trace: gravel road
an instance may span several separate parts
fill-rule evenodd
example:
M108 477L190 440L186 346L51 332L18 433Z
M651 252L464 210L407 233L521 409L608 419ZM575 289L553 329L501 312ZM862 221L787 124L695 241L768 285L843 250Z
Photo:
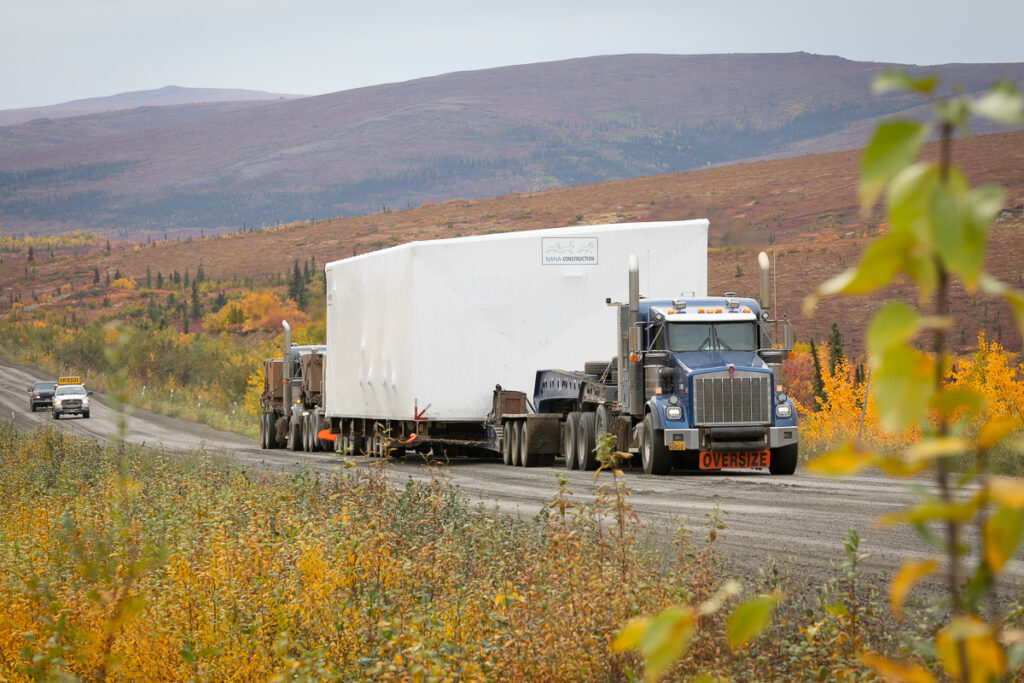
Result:
M873 473L839 480L810 476L799 468L794 476L773 476L758 472L723 474L675 473L669 476L647 476L635 470L626 473L633 509L657 536L668 536L683 517L690 528L701 529L706 516L717 504L724 513L725 528L715 541L731 573L745 577L774 562L799 581L816 586L840 574L834 567L844 559L842 544L848 529L856 529L861 536L861 551L870 555L862 564L866 577L881 586L903 559L929 556L928 547L911 531L903 526L879 527L875 518L910 505L915 499L904 481ZM136 410L130 416L127 440L170 450L199 450L250 466L286 471L305 468L328 474L341 466L341 459L334 455L260 449L256 441L201 425ZM466 460L449 463L443 470L448 480L484 505L524 517L533 517L551 498L556 489L556 472L565 477L577 500L591 500L596 486L592 474L565 470L559 467L511 468L498 462ZM94 396L90 420L73 417L54 422L48 412L30 412L27 389L33 381L49 377L0 361L0 419L10 419L22 430L43 423L101 441L117 433L118 416L98 391ZM1019 596L1024 589L1024 565L1020 556L1009 564L1002 597ZM419 461L408 459L393 466L393 477L427 479L430 475ZM928 479L919 479L915 483L933 489ZM353 458L363 467L371 460Z

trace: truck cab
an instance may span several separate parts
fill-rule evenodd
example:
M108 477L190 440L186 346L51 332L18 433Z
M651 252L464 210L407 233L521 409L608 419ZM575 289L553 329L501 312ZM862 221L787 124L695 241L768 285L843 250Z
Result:
M618 354L609 361L586 362L582 371L538 370L532 399L538 417L527 416L525 427L534 435L548 426L541 418L556 415L561 421L562 444L559 450L568 469L595 469L598 465L595 453L596 436L606 432L615 436L614 451L637 451L646 474L668 474L674 467L703 470L760 469L776 474L793 474L798 460L798 427L794 402L783 391L782 361L788 354L791 334L788 320L773 319L769 312L768 257L763 252L758 258L761 270L761 302L729 292L720 297L684 296L672 299L648 299L640 295L637 258L630 257L628 303L605 301L618 312ZM521 453L506 460L531 462L521 434L518 443L510 439L511 450ZM516 429L517 415L502 427Z
M782 389L781 361L784 354L769 334L771 327L755 299L730 296L697 299L639 300L638 310L643 350L634 368L642 367L645 403L639 454L646 470L663 473L675 465L693 469L768 468L772 473L789 474L795 470L798 445L795 405Z

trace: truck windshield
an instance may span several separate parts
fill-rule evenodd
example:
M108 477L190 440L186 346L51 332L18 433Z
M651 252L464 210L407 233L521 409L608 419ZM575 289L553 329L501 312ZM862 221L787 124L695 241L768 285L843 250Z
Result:
M755 327L753 322L708 323L668 323L667 328L667 339L669 350L677 352L714 350L723 351L754 351L756 347Z

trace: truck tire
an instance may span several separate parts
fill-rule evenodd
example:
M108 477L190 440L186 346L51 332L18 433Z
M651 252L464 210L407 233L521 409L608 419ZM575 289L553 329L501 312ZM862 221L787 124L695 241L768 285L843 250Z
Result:
M790 475L794 474L797 465L798 457L798 444L793 444L771 450L769 470L772 475Z
M301 449L301 445L303 432L301 422L294 422L290 424L288 440L288 445L291 451L298 451Z
M580 412L570 412L567 417L564 427L564 435L562 447L562 454L565 459L565 468L571 470L577 469L577 434L578 433Z
M577 459L579 469L585 471L593 471L597 469L599 464L595 451L596 445L596 415L592 412L585 412L580 414L577 436Z
M305 414L302 419L303 435L303 450L306 452L313 452L317 450L316 446L314 442L315 436L313 426L312 414Z
M671 471L671 453L664 443L663 432L654 428L652 415L648 413L645 417L640 446L640 452L644 473L654 475L665 475Z
M513 423L509 420L504 420L502 426L502 457L503 463L507 466L511 466L515 463L511 449L511 431Z
M266 422L266 415L262 412L260 415L259 431L260 435L260 448L265 450L268 449L267 429Z
M60 418L60 414L59 412L53 411L52 414L53 419L55 420L59 420Z
M509 436L511 465L515 466L519 464L520 445L520 439L521 435L520 424L518 421L511 421L509 425Z
M273 412L266 413L268 430L268 449L275 449L279 448L283 445L278 437L277 428L277 414Z
M529 426L527 421L523 421L520 426L519 451L519 465L523 467L537 467L540 463L540 457L538 454L529 452L530 445L529 430Z
M87 410L83 412L83 418L85 419L89 419L90 417L90 412L91 411Z

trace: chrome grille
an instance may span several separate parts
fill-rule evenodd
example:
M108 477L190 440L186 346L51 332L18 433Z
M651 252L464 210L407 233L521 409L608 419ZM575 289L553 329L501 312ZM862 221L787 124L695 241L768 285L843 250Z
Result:
M702 374L694 377L695 425L752 424L770 424L771 397L770 374L736 371L731 379L726 372Z

